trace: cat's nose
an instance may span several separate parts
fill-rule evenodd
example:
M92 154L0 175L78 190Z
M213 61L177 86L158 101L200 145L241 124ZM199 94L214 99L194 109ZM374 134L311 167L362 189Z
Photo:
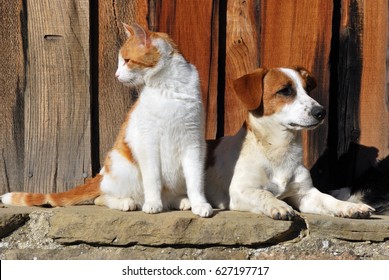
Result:
M116 71L115 76L117 78L120 76L119 71Z

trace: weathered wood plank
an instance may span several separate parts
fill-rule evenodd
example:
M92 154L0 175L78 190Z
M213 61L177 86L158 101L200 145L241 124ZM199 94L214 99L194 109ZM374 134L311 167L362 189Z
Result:
M25 53L23 48L28 47L23 44L23 36L26 36L25 10L23 6L23 1L14 1L0 0L0 40L1 44L0 53L0 129L0 193L22 190L23 184L24 144L24 91L26 79L25 74Z
M361 88L362 64L362 50L361 39L363 26L362 15L362 7L359 1L355 0L343 0L341 4L341 15L339 31L339 48L338 73L338 81L337 108L337 120L338 132L337 156L339 157L348 152L351 143L357 143L360 135L359 118L359 103Z
M362 53L362 74L360 100L360 113L359 111L361 133L359 144L368 147L375 147L378 151L377 159L381 159L389 155L389 106L386 100L387 73L388 31L388 1L383 0L377 1L363 1L363 14ZM370 166L366 166L366 159L362 155L358 155L357 166L357 174L362 172Z
M98 60L98 74L97 88L98 92L94 92L95 103L98 108L98 112L93 117L96 121L93 122L93 129L98 135L99 141L94 148L95 152L95 157L99 152L99 157L94 159L102 165L104 162L106 154L112 147L126 114L135 100L137 93L135 89L124 86L115 78L115 72L117 68L117 58L119 49L126 39L122 23L131 23L136 22L147 27L148 5L148 0L98 0L98 31L94 36L98 36L98 54L92 58ZM98 171L99 165L94 171Z
M361 1L355 0L342 0L339 5L339 30L334 30L334 41L338 40L338 44L333 46L338 50L332 50L338 53L337 57L333 57L333 63L338 66L333 68L333 86L332 98L329 119L330 117L329 157L328 168L330 173L331 184L337 186L349 186L355 178L356 149L360 148L357 145L360 135L360 123L359 119L362 72L362 53L363 5Z
M210 139L216 137L217 115L217 85L218 69L217 65L218 57L218 14L219 0L199 0L195 1L189 0L176 0L172 1L155 1L155 10L150 11L150 18L154 20L150 24L154 30L168 33L176 43L185 58L197 67L199 73L204 106L206 113L206 137Z
M85 0L29 0L27 4L28 21L27 80L25 95L25 140L24 144L25 148L24 190L28 191L41 192L61 191L71 188L76 184L83 182L84 177L90 176L91 171L90 154L90 114L89 67L89 2Z
M261 27L260 48L261 52L260 57L261 65L268 67L272 67L294 65L299 65L303 66L312 72L318 81L318 87L312 92L312 96L328 109L329 95L329 80L330 72L329 59L331 42L332 18L333 5L332 1L320 0L316 1L304 0L283 0L277 1L265 0L261 2ZM328 123L326 122L317 129L309 132L304 135L304 161L307 167L311 167L326 149Z
M246 1L228 1L227 6L226 48L225 71L225 91L224 106L225 110L224 121L224 135L234 135L240 128L246 116L247 112L235 94L232 83L237 78L260 66L260 54L259 33L260 26L259 23L261 16L259 11L260 7L259 0L250 0Z
M336 164L336 158L331 158L333 167L332 174L333 180L337 181L337 185L350 185L370 167L375 164L377 160L388 156L389 150L389 113L386 92L388 80L387 76L388 24L388 1L376 1L373 5L370 1L342 0L341 5L341 14L339 40L338 83L337 102L337 156L340 160Z

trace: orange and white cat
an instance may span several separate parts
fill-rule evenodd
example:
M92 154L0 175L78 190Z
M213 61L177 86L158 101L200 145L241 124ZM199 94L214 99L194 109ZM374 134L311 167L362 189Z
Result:
M136 24L129 25L123 24L128 38L120 50L116 75L117 79L124 84L137 86L142 89L138 99L129 112L112 149L108 154L103 168L97 176L85 184L63 193L43 194L19 193L8 193L1 196L3 204L31 206L40 205L62 206L80 204L94 199L94 204L107 206L110 208L125 211L140 209L147 213L158 213L166 209L178 209L185 210L192 209L193 213L203 217L209 217L213 211L204 194L204 162L205 158L204 116L199 85L199 79L197 69L185 60L167 34L149 31Z

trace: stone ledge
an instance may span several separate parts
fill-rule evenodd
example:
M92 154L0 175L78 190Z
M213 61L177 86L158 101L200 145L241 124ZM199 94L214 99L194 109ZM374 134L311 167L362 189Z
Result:
M373 216L369 219L347 219L317 215L308 214L304 214L309 228L310 234L317 236L337 238L338 239L352 241L362 241L381 242L389 240L389 216Z
M64 208L59 211L53 211L54 215L49 219L50 229L47 236L62 244L82 243L115 246L139 245L158 246L190 245L199 246L251 246L267 244L273 244L294 239L303 233L306 229L303 219L299 218L292 221L275 221L269 218L249 213L243 213L227 211L219 211L211 218L201 218L194 215L189 211L177 212L168 212L152 215L138 211L128 213L91 206Z
M228 211L219 211L211 218L200 218L187 211L166 212L154 215L150 215L139 212L122 212L95 206L77 206L73 207L51 209L15 207L0 208L0 259L29 259L35 257L41 259L92 259L96 258L121 259L261 259L283 259L294 258L317 259L389 259L389 216L376 216L366 220L356 220L304 214L292 221L276 221L257 214Z
M29 214L31 210L32 209L25 209L17 207L12 207L10 210L9 208L1 207L0 210L0 238L2 238L8 235L14 231L15 230L24 225L29 219Z

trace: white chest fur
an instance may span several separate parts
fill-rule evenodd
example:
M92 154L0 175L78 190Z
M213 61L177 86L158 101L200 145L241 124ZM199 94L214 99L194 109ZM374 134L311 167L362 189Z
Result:
M183 191L185 183L181 162L182 154L186 147L194 143L204 149L204 141L199 137L204 134L202 105L197 96L186 96L179 93L168 91L159 91L155 89L146 87L142 93L135 109L132 114L130 122L126 132L126 140L133 149L135 158L138 162L147 161L153 161L159 164L160 171L162 176L162 184L166 187L170 189L174 186Z

